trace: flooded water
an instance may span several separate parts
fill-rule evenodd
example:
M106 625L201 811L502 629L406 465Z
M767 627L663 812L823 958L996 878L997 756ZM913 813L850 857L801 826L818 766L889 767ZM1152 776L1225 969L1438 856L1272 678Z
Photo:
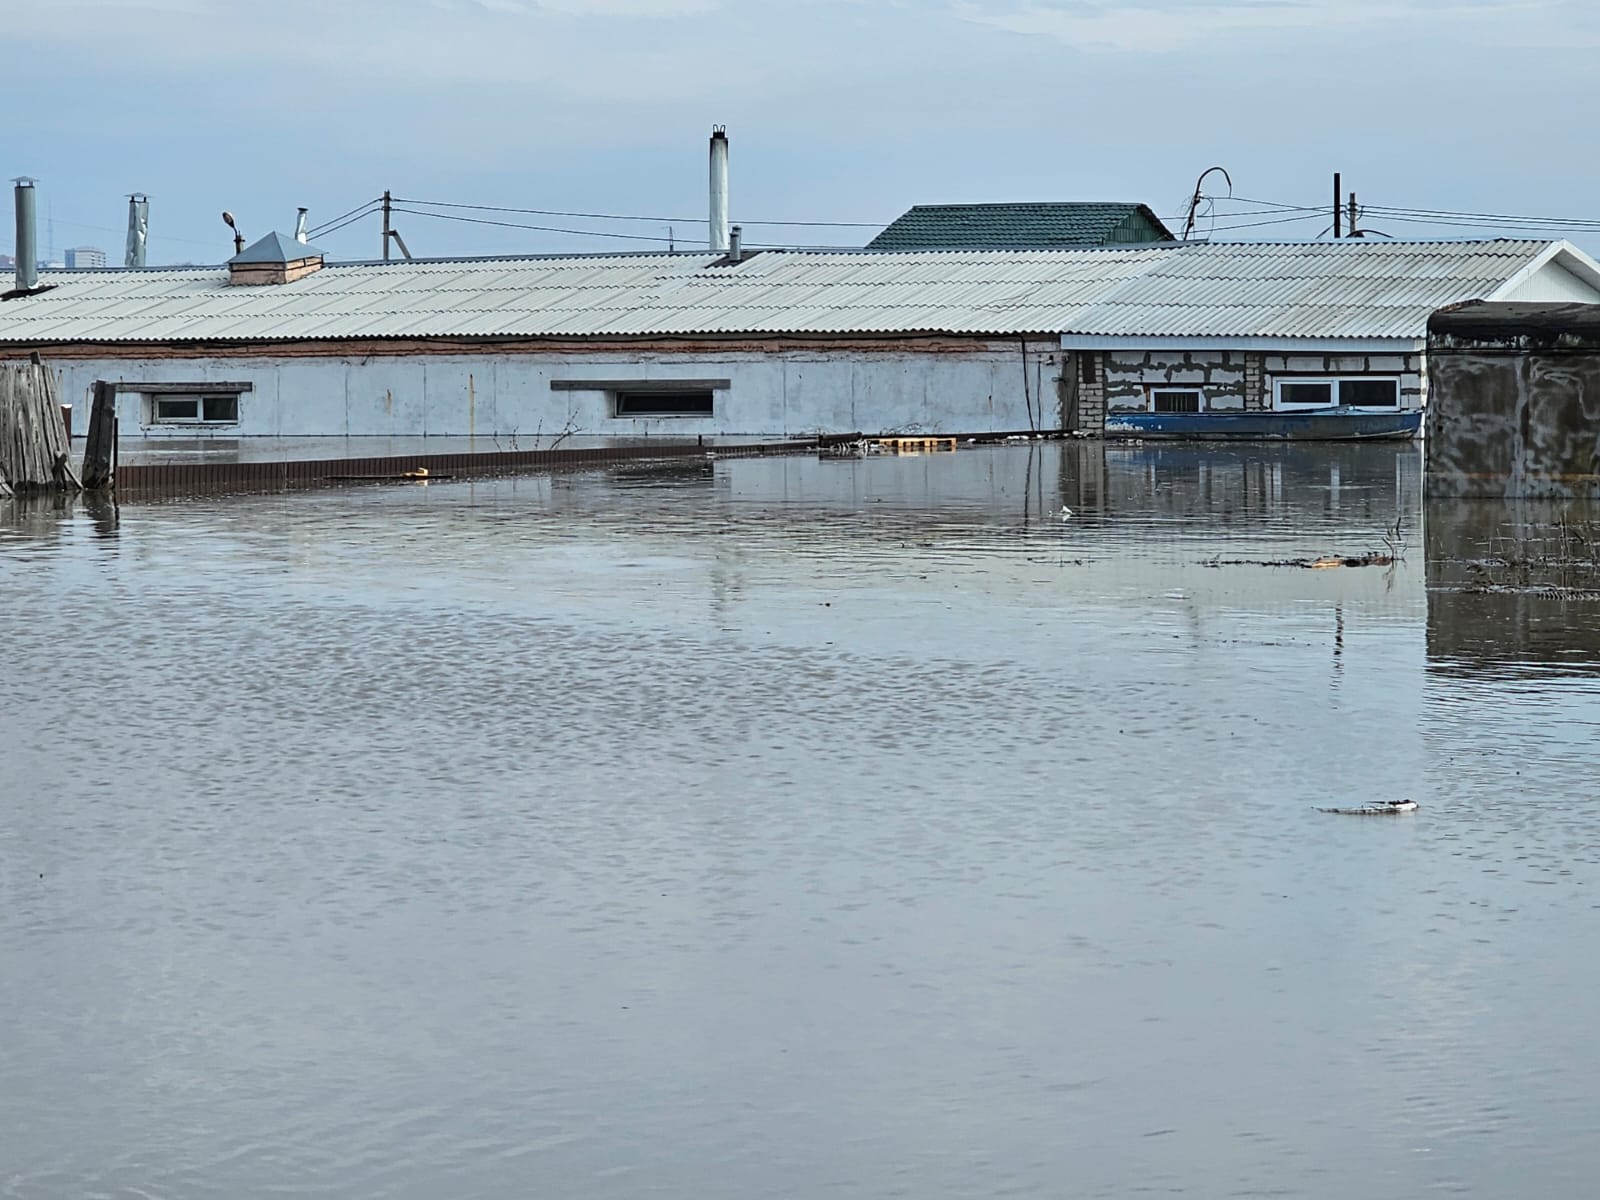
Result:
M513 479L60 509L0 505L0 634L8 693L0 725L0 1197L793 1197L1582 1195L1600 1166L1593 933L1600 921L1600 603L1574 592L1471 590L1483 560L1544 518L1500 505L1423 510L1413 447L1199 449L1032 444L908 458L730 460ZM1330 817L1313 808L1411 797L1423 807L1406 818ZM1262 563L1372 553L1393 565L1315 569Z

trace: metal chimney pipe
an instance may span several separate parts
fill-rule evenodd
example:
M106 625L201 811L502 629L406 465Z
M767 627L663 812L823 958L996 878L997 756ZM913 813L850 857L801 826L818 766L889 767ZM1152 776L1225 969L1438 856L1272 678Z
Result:
M130 201L124 263L126 268L143 268L146 264L146 250L148 234L148 196L136 193L129 196Z
M15 256L17 291L29 291L38 286L36 214L34 179L19 176L15 181L16 251Z
M728 256L732 263L738 263L742 261L742 228L738 225L732 225L730 234Z
M294 239L301 244L308 244L307 219L308 209L300 206L297 210L297 218Z
M710 192L709 247L712 254L726 254L729 249L729 143L724 127L715 125L710 140Z

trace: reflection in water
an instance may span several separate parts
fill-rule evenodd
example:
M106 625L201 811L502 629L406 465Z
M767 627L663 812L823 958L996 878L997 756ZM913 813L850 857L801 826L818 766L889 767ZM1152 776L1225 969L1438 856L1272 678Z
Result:
M1592 779L1600 680L1480 669L1463 642L1532 660L1517 630L1458 636L1438 604L1499 598L1438 590L1450 527L1430 508L1426 552L1418 538L1417 455L1412 447L1116 447L1038 443L924 456L723 461L454 483L105 506L0 506L0 627L9 697L0 710L0 1195L669 1196L1219 1196L1581 1195L1596 1167L1589 1016L1600 977L1585 953L1599 886ZM1409 545L1394 569L1302 570L1249 564L1375 549L1398 512ZM1410 796L1422 809L1403 820L1362 821L1312 810Z
M1486 500L1429 501L1425 512L1428 597L1428 654L1435 668L1451 673L1548 671L1553 668L1600 673L1600 510L1580 501Z

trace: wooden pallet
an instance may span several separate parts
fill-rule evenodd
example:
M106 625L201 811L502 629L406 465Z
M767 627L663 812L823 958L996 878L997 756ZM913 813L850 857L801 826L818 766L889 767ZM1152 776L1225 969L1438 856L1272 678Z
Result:
M911 437L880 437L874 440L882 448L896 452L953 451L957 449L958 439L954 437L937 437L933 436Z

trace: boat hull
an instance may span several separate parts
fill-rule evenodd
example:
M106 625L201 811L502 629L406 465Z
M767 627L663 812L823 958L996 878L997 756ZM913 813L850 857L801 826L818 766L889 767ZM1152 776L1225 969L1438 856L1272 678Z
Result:
M1408 440L1417 436L1423 414L1419 411L1376 412L1337 407L1294 412L1120 413L1106 416L1105 437L1115 439L1256 441L1275 440L1322 441Z

